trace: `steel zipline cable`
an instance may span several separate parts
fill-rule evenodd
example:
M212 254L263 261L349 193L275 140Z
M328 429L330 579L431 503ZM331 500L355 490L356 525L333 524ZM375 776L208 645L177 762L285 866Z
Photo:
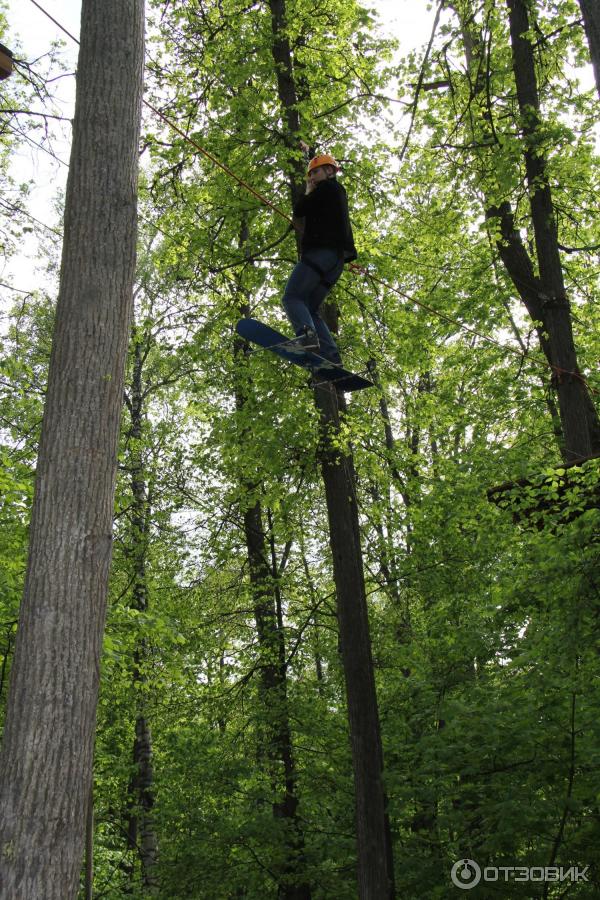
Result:
M522 361L526 359L543 368L549 367L559 378L566 375L579 379L591 390L584 376L577 372L569 372L546 361L531 356L516 348L501 342L472 328L449 315L407 294L376 276L373 272L355 263L350 263L348 268L355 273L363 276L375 284L398 295L404 300L453 325L462 331L480 339L503 351L517 357ZM142 103L172 130L181 137L207 159L255 197L259 202L269 208L294 227L293 219L261 193L255 189L197 141L184 132L177 124L146 100ZM80 41L47 12L36 0L30 1L65 34L74 42L79 45Z

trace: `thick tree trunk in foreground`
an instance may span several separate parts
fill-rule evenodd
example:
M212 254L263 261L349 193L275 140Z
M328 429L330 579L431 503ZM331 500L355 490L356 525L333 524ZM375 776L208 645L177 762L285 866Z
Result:
M138 150L143 71L144 3L140 0L83 0L73 141L67 190L61 279L38 464L27 575L10 689L0 772L0 844L1 896L13 900L67 900L77 895L84 846L86 811L89 802L100 660L110 560L116 459L135 262Z
M346 689L354 774L358 860L358 895L361 900L386 900L395 897L391 838L383 780L383 758L375 681L371 648L353 463L352 457L335 449L340 429L338 398L335 388L329 385L315 387L315 401L321 415L322 453L322 472L326 495L336 591L338 623Z
M590 51L590 55L595 77L598 94L600 98L600 3L596 0L579 0L579 4L583 15L584 25Z

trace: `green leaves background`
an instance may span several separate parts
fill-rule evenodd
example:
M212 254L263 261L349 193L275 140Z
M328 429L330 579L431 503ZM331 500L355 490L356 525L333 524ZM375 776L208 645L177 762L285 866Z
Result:
M598 514L593 475L565 496L572 517L552 513L553 478L535 484L533 502L544 504L540 522L512 523L521 493L505 511L487 502L487 488L561 465L547 399L551 386L531 329L497 253L494 221L485 221L483 195L511 202L524 244L532 246L523 174L523 134L512 81L505 10L501 4L458 2L445 9L425 67L421 94L407 151L401 156L408 119L395 116L401 97L414 98L423 52L400 60L368 10L352 2L292 0L285 9L300 93L296 107L304 140L341 158L361 259L378 281L347 272L334 291L343 359L357 371L372 365L379 388L351 397L342 436L354 452L399 897L449 897L451 864L465 856L485 865L590 865L592 883L572 888L572 896L593 897L598 889ZM95 777L95 888L101 897L145 896L137 847L127 844L127 820L134 813L132 746L140 707L151 724L160 897L273 899L286 878L286 825L271 814L276 789L261 759L260 665L241 516L259 499L281 601L289 706L305 847L302 864L314 898L355 898L352 778L325 506L320 482L317 417L305 376L265 354L234 352L234 323L244 310L285 329L279 298L297 251L288 225L151 116L145 123L138 289L120 459L110 611L106 634ZM290 175L303 164L278 110L270 15L265 3L151 3L147 96L198 142L284 211L290 211ZM598 241L596 96L577 89L572 65L587 56L576 3L532 3L548 159L581 366L592 389L598 384L597 250ZM0 644L3 701L26 547L26 523L51 322L50 303L26 299L3 338L0 533ZM486 48L482 96L465 65L463 17L477 23ZM532 885L512 884L493 896L532 897ZM481 338L531 349L525 359ZM134 601L142 559L145 607Z

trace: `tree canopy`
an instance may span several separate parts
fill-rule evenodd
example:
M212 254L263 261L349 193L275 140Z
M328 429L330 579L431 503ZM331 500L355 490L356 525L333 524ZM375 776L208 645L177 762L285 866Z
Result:
M142 121L137 270L121 420L108 609L102 657L87 870L82 867L81 896L268 900L364 897L357 738L347 623L335 539L337 515L352 529L347 558L361 565L347 596L368 613L360 645L371 657L359 672L377 741L364 749L380 762L384 869L398 897L448 897L455 863L473 860L482 870L473 897L594 897L599 892L598 465L599 321L598 92L579 81L593 54L581 6L573 0L458 0L439 3L429 44L403 55L373 11L356 0L278 0L249 4L234 0L152 0L147 5L146 106ZM360 258L336 285L328 311L347 367L368 374L376 387L336 400L335 416L302 371L238 341L234 323L247 314L289 331L279 299L298 252L290 205L302 189L306 161L299 141L339 159ZM54 303L46 291L24 296L3 288L0 378L0 721L4 720L28 547L28 528L54 324ZM15 147L13 102L1 94L0 180ZM344 512L332 499L327 467L343 474ZM9 86L26 109L31 85L16 71ZM40 247L40 259L56 268L50 246ZM7 230L2 252L14 250Z

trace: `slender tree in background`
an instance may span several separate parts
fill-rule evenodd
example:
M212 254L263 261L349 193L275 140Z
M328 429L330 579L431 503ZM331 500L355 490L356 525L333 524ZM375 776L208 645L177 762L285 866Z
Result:
M537 293L541 316L547 330L553 381L556 387L563 430L566 460L571 460L588 456L598 448L598 419L578 366L573 337L570 305L566 292L558 242L556 215L547 170L546 152L543 146L542 122L532 40L529 34L531 25L526 0L507 0L508 7L513 68L518 104L523 132L523 149L537 259L539 279Z
M492 34L488 22L486 34L469 0L452 4L459 18L468 76L468 133L484 198L485 212L502 262L533 323L542 350L551 368L551 384L556 393L560 418L559 440L564 458L570 460L588 456L600 448L600 423L587 385L580 372L574 343L571 306L567 293L558 237L557 213L552 193L549 170L548 124L543 117L530 32L531 20L527 5L521 0L507 0L513 86L494 83L493 52L499 53L494 42L501 44L500 27ZM507 187L516 178L515 158L504 126L490 100L497 90L515 92L519 119L518 142L528 193L530 215L527 223L532 235L529 246L524 242L516 224L513 194Z
M277 558L268 552L260 483L250 483L242 478L241 489L241 514L248 561L249 577L259 656L258 691L260 714L258 757L261 764L265 767L273 788L272 810L275 821L283 822L286 851L277 889L282 900L311 900L311 890L306 877L303 828L298 812L299 799L289 706L285 639L283 624L281 594L277 584L279 577ZM236 410L242 413L249 400L246 392L253 387L240 377L237 381L235 395ZM241 316L249 316L249 307L245 301L243 286L240 279L236 285ZM236 340L234 350L236 365L243 369L244 346L242 341ZM242 225L240 243L242 248L248 239L247 227ZM248 439L248 434L241 434L238 441L241 451Z
M594 72L597 91L600 98L600 4L595 0L579 0L580 5L583 17L584 26L588 42L591 60Z
M358 860L358 892L361 900L394 897L393 857L385 791L383 781L384 764L370 634L356 491L356 478L352 453L339 449L340 423L339 403L343 405L343 398L336 395L335 387L315 388L316 402L320 411L323 443L321 468L325 490L336 593L340 648L345 680L354 774Z
M138 151L144 56L144 5L142 0L106 0L101 4L83 0L73 140L67 192L61 278L37 471L27 574L9 696L0 775L0 850L3 896L13 899L39 897L62 900L76 895L83 852L86 811L90 790L100 656L110 561L116 455L123 390L123 373L129 333L135 260Z
M358 893L361 900L394 897L393 857L383 778L384 763L371 646L357 503L355 499L355 475L351 451L339 452L340 434L339 406L344 401L334 388L316 386L315 402L320 414L323 457L321 470L325 488L340 634L341 654L345 678L354 773L358 863ZM272 54L275 63L279 99L288 146L298 145L300 137L300 123L296 108L299 89L296 85L293 54L286 34L287 21L285 0L270 0L273 41ZM292 203L302 191L304 183L304 167L300 161L288 175Z
M144 390L143 377L144 363L149 351L143 344L144 335L134 325L132 337L132 354L133 358L130 390L124 394L130 421L128 449L125 465L130 475L130 501L128 515L130 526L130 544L127 554L131 572L131 605L137 612L146 613L149 607L149 593L147 573L147 561L152 504L151 488L148 484L144 463L144 447L143 432L148 390ZM129 785L127 835L129 848L140 860L142 887L148 895L154 894L158 887L156 868L158 851L157 838L152 817L154 794L151 728L147 711L145 675L147 651L146 640L142 635L134 652L132 678L137 703L133 749L134 771ZM133 885L134 865L130 866L130 877Z

